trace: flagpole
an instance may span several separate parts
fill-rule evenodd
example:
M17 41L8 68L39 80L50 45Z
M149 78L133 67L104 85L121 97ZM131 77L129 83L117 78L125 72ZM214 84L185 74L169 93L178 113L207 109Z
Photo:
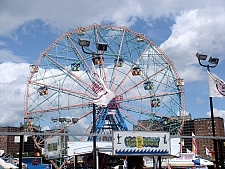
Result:
M211 95L209 98L210 102L211 117L212 125L213 138L214 138L213 141L215 154L215 158L216 168L219 169L218 154L217 141L214 137L215 137L215 125L214 120L213 103ZM202 67L206 67L209 72L210 72L210 68L215 68L217 65L219 61L219 58L211 57L210 57L208 61L209 63L205 65L201 63L202 60L206 60L207 56L208 55L196 53L196 57L198 58L199 63ZM210 62L210 66L209 64Z
M211 118L212 124L213 137L215 137L215 126L214 119L213 104L212 97L209 97L210 101ZM219 168L218 157L218 150L217 141L218 140L214 139L213 140L214 147L215 155L216 168Z

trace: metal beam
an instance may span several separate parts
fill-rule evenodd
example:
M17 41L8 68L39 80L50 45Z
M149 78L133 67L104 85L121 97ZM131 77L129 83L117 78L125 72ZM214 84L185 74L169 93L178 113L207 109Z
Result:
M73 133L44 133L28 132L20 132L22 133L14 132L0 132L0 135L5 135L18 136L22 135L27 136L39 135L54 136L65 136L63 135L68 136L109 136L113 137L112 136L111 134L89 134ZM225 140L225 137L215 136L216 137L210 136L186 136L170 135L171 138L191 138L208 139Z

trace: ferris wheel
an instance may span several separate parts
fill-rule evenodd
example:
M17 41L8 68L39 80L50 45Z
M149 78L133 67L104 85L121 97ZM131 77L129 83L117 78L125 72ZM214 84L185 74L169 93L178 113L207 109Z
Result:
M91 134L93 131L93 121L96 120L96 130L98 134L111 134L112 130L137 130L160 131L167 131L174 135L179 134L182 128L183 122L184 99L183 82L179 77L172 62L159 47L156 46L153 41L145 37L145 35L136 32L125 27L95 24L90 26L82 27L66 33L60 37L45 50L41 54L35 65L30 65L30 76L28 80L26 92L26 118L31 132L37 131L48 132L52 130L57 125L54 122L58 121L58 125L57 132L67 129L67 132L71 132ZM93 104L97 94L102 88L95 85L93 78L93 70L97 75L105 87L113 96L105 105L97 104ZM35 142L38 147L42 147L43 139L34 137ZM76 137L75 140L92 140L92 137ZM110 140L110 137L104 136L98 136L97 140ZM93 106L95 106L96 115L95 119L93 119ZM67 122L66 126L61 122Z

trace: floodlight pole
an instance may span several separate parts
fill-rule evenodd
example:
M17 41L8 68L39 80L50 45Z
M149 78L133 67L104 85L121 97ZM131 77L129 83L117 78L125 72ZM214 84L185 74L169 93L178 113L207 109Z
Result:
M93 104L93 135L94 133L93 138L93 169L97 169L98 168L97 165L98 167L97 160L97 156L96 139L96 106L94 102ZM82 51L86 54L90 54L92 55L92 59L94 59L95 55L102 55L107 49L107 44L99 43L98 43L96 47L97 47L98 50L102 50L104 52L100 54L99 53L91 52L87 52L84 50L84 46L88 46L90 45L90 41L87 39L78 39L78 42L81 47L82 47Z
M212 125L213 138L213 142L215 154L215 158L216 168L219 169L218 155L218 151L217 140L213 137L215 137L215 127L214 118L213 107L213 103L211 95L209 98L210 102L211 119ZM205 60L206 58L205 59L201 59L200 56L200 55L202 55L197 53L196 55L198 59L199 63L202 67L206 67L209 72L210 72L210 68L215 68L217 66L219 59L218 59L217 63L214 64L216 65L208 65L210 64L205 65L201 63L201 60ZM205 55L206 57L208 56L206 55Z
M210 105L211 115L212 126L213 136L214 137L215 137L215 126L214 119L213 106L212 97L209 97L210 101ZM215 138L213 140L214 147L215 155L216 168L219 168L218 155L218 150L217 141Z
M96 150L96 106L94 102L93 104L93 135L94 133L93 140L93 169L97 169L97 162L96 155L97 157Z
M20 139L19 152L19 169L22 169L22 159L23 145L24 135L20 135ZM20 132L22 132L23 128L23 126L20 126Z
M93 105L93 114L92 112L93 116L93 135L94 133L93 140L93 169L97 169L97 161L96 157L97 155L96 150L97 152L96 143L96 106L94 102ZM92 58L94 58L94 55L100 55L93 52L92 53L88 52L85 51L83 45L82 47L82 51L87 54L92 54Z
M212 127L213 137L215 137L215 124L214 119L213 104L212 97L209 97L210 103L211 118L212 123ZM213 139L213 143L214 147L215 155L216 168L219 168L218 155L218 151L217 140L215 139ZM207 70L210 72L209 66L208 68L207 66Z

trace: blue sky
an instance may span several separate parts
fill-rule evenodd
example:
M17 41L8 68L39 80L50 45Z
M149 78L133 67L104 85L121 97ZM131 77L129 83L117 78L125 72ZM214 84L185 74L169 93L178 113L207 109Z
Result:
M225 81L225 65L224 61L225 57L225 1L219 0L210 1L210 0L187 1L171 0L163 1L145 0L107 1L103 0L93 1L88 0L84 1L78 0L74 1L70 0L63 1L55 0L46 1L42 0L38 1L21 0L12 2L6 1L0 1L0 111L2 116L0 120L0 125L18 125L18 121L23 121L24 115L26 83L29 75L29 64L36 63L41 52L49 46L58 38L66 32L77 28L83 26L91 25L95 23L102 24L125 26L137 32L144 33L146 37L154 41L166 54L173 62L180 77L185 80L185 100L186 112L190 112L193 118L200 118L209 117L209 101L207 75L206 69L200 66L195 55L197 52L220 58L218 66L210 70ZM224 99L218 98L213 98L215 116L225 117Z

